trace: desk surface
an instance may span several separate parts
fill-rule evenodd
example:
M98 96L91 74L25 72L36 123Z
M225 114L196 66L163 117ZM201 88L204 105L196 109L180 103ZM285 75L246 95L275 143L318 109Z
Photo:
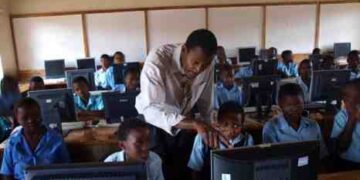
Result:
M320 174L318 178L318 180L360 180L360 170L355 171L341 172L329 174Z

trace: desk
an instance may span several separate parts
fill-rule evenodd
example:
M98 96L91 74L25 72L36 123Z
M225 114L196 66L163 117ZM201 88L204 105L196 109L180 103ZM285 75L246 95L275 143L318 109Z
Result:
M58 89L65 88L67 87L66 82L60 82L56 83L46 83L45 85L45 89ZM19 85L19 88L21 93L28 91L29 87L28 82L24 83L20 83Z
M321 174L318 176L318 180L360 180L360 170L355 171L341 172L330 174Z

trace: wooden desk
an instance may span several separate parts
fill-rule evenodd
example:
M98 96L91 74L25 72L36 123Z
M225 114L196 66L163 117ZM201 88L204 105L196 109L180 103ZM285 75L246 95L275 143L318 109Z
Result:
M355 171L341 172L330 174L321 174L318 176L318 180L360 180L360 170Z
M45 89L60 89L65 88L67 87L66 82L63 82L59 83L53 83L45 84ZM26 83L21 83L19 84L19 88L21 93L25 92L29 90L28 83L28 82Z

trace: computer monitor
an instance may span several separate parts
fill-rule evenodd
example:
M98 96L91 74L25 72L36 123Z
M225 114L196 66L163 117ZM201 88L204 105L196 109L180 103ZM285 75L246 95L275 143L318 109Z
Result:
M255 76L273 75L276 74L278 62L277 60L257 60L253 62L253 71Z
M311 101L326 101L339 100L341 99L340 95L340 91L344 84L350 80L350 74L351 74L349 70L322 70L318 71L313 71L313 75L312 75L310 91Z
M90 180L146 180L147 178L146 171L146 167L144 163L79 163L75 164L51 165L31 167L27 168L25 172L26 180L48 180L52 179L61 180L85 180L83 179Z
M138 113L135 107L135 102L136 96L140 93L138 92L125 93L113 92L107 92L102 94L104 105L105 114L105 118L109 124L121 122L123 119L138 116Z
M94 72L96 72L92 69L80 69L78 70L72 70L66 71L66 78L67 88L72 88L72 81L77 77L81 76L85 78L88 82L90 86L89 88L91 88L88 90L92 91L96 90L94 75Z
M261 60L265 61L269 59L269 54L268 56L269 52L268 54L268 49L261 49L259 53L259 60Z
M289 143L279 144L267 144L250 147L239 148L223 150L215 150L211 152L211 179L214 180L234 179L255 180L294 180L298 179L315 180L317 179L317 169L319 161L319 142L315 141L308 141L306 142Z
M254 47L250 47L248 48L239 48L238 51L238 55L239 63L242 64L251 64L252 60L256 57L256 48Z
M71 122L76 121L76 116L73 96L72 89L53 89L49 90L30 91L28 96L34 99L39 103L41 109L41 113L42 123L46 126L50 128L58 130L60 133L62 128L61 123L64 122Z
M348 54L351 50L351 43L335 43L334 46L334 57L336 58L343 57L347 57Z
M114 64L113 67L114 78L115 84L123 84L124 82L126 71L130 69L134 69L138 71L138 72L140 75L141 67L139 62L129 62L131 63L118 64Z
M57 60L45 60L44 64L45 68L46 79L53 79L64 78L65 76L65 61L64 59L61 59Z
M95 63L95 59L93 58L86 58L82 59L77 59L77 68L80 69L93 69L95 72L97 69Z

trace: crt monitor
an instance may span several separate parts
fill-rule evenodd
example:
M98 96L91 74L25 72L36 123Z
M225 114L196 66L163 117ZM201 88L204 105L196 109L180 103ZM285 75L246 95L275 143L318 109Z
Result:
M351 50L351 43L335 43L334 46L334 57L336 58L343 57L347 57L348 54Z
M239 62L242 64L251 64L252 60L256 57L256 49L255 47L251 47L249 48L239 48L238 50L238 54Z
M120 122L125 118L135 117L139 115L135 107L135 102L136 96L140 93L138 92L125 93L113 92L107 92L102 94L104 105L105 114L105 118L109 124L114 123L118 123Z
M95 59L93 58L87 58L83 59L77 59L77 68L80 69L93 69L95 72L97 69L95 63Z
M128 163L124 162L122 163L90 163L64 164L52 165L32 167L27 168L25 172L26 180L48 180L52 179L61 180L98 180L147 180L146 172L146 168L144 163Z
M252 180L301 180L299 179L313 180L317 180L317 169L319 161L319 142L315 141L305 141L307 142L302 142L278 144L267 144L255 146L223 150L216 150L211 152L211 180L217 180L231 179Z
M42 123L46 126L50 128L55 129L61 132L61 122L71 122L76 121L76 116L73 96L72 89L53 89L49 90L30 91L29 96L34 99L39 103L41 109L41 113Z
M114 64L113 67L114 78L115 84L123 84L124 82L125 75L127 70L130 69L136 69L140 75L141 67L139 62L132 62L130 63L118 64Z
M89 90L92 91L96 90L94 75L94 70L92 69L80 69L78 70L72 70L66 71L66 78L67 88L72 88L72 81L77 77L82 76L89 82L90 88Z
M313 75L312 75L310 91L311 99L313 101L328 101L337 100L341 99L340 94L341 87L350 80L350 74L351 74L349 70L322 70L318 71L313 71Z
M58 60L45 60L44 65L45 65L45 69L46 79L51 79L64 78L65 76L65 61L64 59L60 59Z
M253 62L253 71L255 76L273 75L276 74L277 70L278 61L276 60L257 60Z

